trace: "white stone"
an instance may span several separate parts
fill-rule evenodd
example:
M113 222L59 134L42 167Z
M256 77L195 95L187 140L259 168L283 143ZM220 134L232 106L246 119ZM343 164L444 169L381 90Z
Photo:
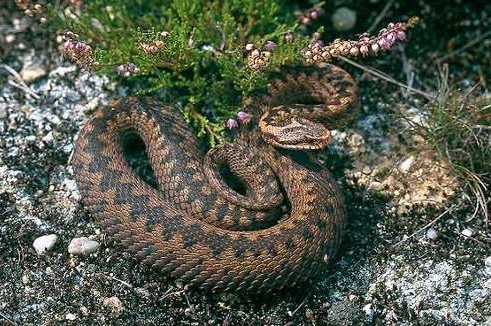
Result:
M67 313L65 317L68 320L73 321L77 319L77 316L75 314L71 313Z
M51 130L49 133L44 136L42 140L47 143L49 143L53 142L54 138L53 133Z
M11 34L9 34L5 36L5 40L7 44L8 43L9 44L14 42L16 38L15 35Z
M58 238L59 237L55 234L51 234L49 235L41 236L34 240L33 245L33 246L36 251L38 255L43 255L47 252L51 250L55 244Z
M357 18L356 12L346 7L340 7L333 13L331 17L332 23L334 27L337 31L346 31L350 30L355 26Z
M464 235L466 237L472 237L474 233L473 232L471 229L467 228L463 230L462 229L461 234Z
M489 293L488 293L487 289L481 289L477 288L479 289L475 289L469 292L469 296L471 299L481 303L482 302L487 298Z
M485 273L489 276L491 276L491 256L488 256L485 260Z
M87 237L79 237L81 238L76 238L72 239L68 247L68 252L72 254L89 254L95 252L100 246L100 244L96 241L92 240Z
M484 283L484 287L491 290L491 278L489 279Z
M413 163L415 158L414 156L411 156L409 157L399 164L399 170L403 173L407 173L411 167Z
M23 68L20 72L20 74L23 80L27 83L29 83L44 76L47 72L45 68L40 66L28 66Z
M426 232L426 237L431 240L435 240L438 236L438 232L433 228L428 228Z
M366 304L362 309L365 313L369 320L372 320L375 314L375 310L373 309L371 304Z
M104 299L103 304L105 306L111 310L114 314L118 315L122 312L123 308L123 305L121 301L118 297L114 296L113 297L107 298Z

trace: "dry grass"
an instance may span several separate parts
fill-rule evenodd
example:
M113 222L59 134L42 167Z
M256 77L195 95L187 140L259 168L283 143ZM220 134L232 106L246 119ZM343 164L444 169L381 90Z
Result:
M414 132L423 137L426 142L432 147L439 157L447 162L452 172L461 181L466 193L466 197L473 202L475 209L471 219L475 218L478 214L482 214L486 223L489 223L489 208L491 181L491 97L489 93L480 91L480 84L476 84L471 90L465 93L456 90L449 82L448 67L444 65L441 69L437 97L427 105L422 122L409 121Z

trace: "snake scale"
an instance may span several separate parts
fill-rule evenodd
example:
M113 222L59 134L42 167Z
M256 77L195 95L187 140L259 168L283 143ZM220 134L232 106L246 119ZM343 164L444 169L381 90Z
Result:
M356 84L348 73L334 65L321 67L287 67L272 75L267 93L243 100L251 121L242 126L231 144L219 145L205 154L178 110L145 97L140 98L130 97L120 99L97 111L82 129L77 140L72 163L83 202L91 214L101 221L106 232L136 257L184 283L206 290L264 292L294 286L308 280L323 270L340 245L345 223L345 209L341 192L329 171L314 162L305 151L324 147L329 140L329 130L341 127L351 120L359 108ZM158 184L154 188L140 178L128 164L122 151L125 141L135 133L142 139ZM234 186L224 176L224 168L240 187Z

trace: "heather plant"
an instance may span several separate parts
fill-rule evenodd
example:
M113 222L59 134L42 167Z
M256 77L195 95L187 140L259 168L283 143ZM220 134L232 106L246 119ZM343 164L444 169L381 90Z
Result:
M206 1L183 0L169 1L67 1L57 6L29 1L17 0L17 4L28 16L38 16L45 25L58 33L62 39L60 50L65 57L73 61L84 69L120 78L138 94L151 94L179 107L188 121L210 145L223 141L224 130L235 128L246 119L244 111L236 115L242 98L265 89L270 71L286 64L308 64L331 61L340 56L353 57L375 55L392 48L395 43L406 40L406 28L414 26L415 20L390 24L374 36L363 34L352 40L336 39L325 46L320 38L333 38L333 35L324 35L319 19L324 13L323 2L303 10L277 0L257 1L250 0Z

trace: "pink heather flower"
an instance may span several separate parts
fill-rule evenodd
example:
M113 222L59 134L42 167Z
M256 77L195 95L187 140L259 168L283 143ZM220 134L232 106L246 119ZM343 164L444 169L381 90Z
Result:
M406 33L403 31L398 31L396 34L397 39L401 41L404 41L406 38Z
M366 45L362 45L360 48L360 52L364 57L368 52L368 47Z
M235 119L229 118L226 123L227 128L230 129L236 128L238 127L238 123Z
M269 40L265 42L264 47L266 50L271 51L277 46L275 42Z
M130 64L127 64L126 69L128 72L132 73L136 71L136 65L132 63L128 63Z
M323 46L324 44L322 40L318 40L314 42L312 46L312 48L319 48Z
M382 48L384 49L388 47L387 42L385 38L380 38L378 41L378 45Z
M379 50L380 49L378 44L377 43L373 43L371 46L371 50L375 53L377 53Z
M311 11L310 11L309 15L311 19L315 20L316 19L319 17L319 12L317 10L313 10Z
M73 49L74 45L71 40L68 40L64 42L63 47L65 51L69 51L69 50Z
M248 116L247 112L241 111L240 110L237 114L237 119L239 123L241 123L245 122Z
M354 46L350 49L350 55L355 56L357 56L359 54L359 50L358 47Z
M85 48L86 47L84 43L82 42L77 42L75 45L75 50L79 51L83 51Z
M126 72L126 67L123 65L119 65L116 70L117 70L117 73L121 75L122 74Z
M385 38L388 44L391 45L395 42L396 38L395 32L394 34L392 31L392 33L387 34Z

